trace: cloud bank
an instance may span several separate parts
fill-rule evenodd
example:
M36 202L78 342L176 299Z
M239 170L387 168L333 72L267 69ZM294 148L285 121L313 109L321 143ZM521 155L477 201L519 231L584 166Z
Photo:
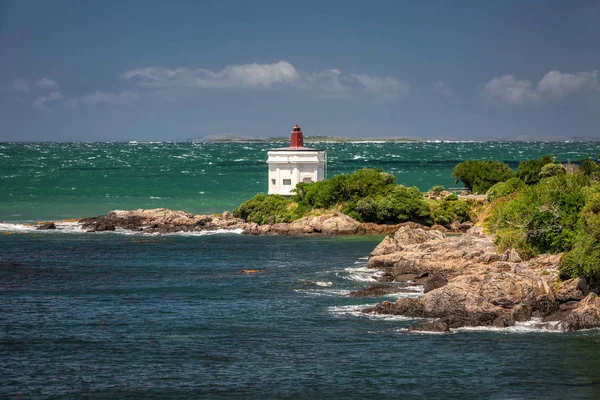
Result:
M546 100L557 100L571 95L578 92L600 91L600 84L598 80L598 71L572 73L563 73L555 70L547 73L543 76L535 87L530 80L518 80L512 75L505 75L493 78L484 85L484 93L489 100L501 101L513 105L520 105L539 102Z
M136 83L142 86L162 88L163 87L179 86L197 88L240 88L263 87L285 84L292 84L299 80L299 75L294 66L286 61L281 61L273 64L261 64L229 65L222 70L216 72L205 69L192 69L184 67L172 69L160 67L149 67L130 70L123 73L122 78Z
M310 73L301 72L287 61L283 60L272 64L257 64L230 65L219 71L213 71L206 69L192 69L185 67L171 69L160 67L148 67L129 70L122 74L121 78L142 87L151 88L161 88L182 87L202 89L236 89L267 88L283 86L306 90L317 90L322 97L347 98L361 91L381 100L390 100L407 96L409 92L409 84L391 76L380 77L366 74L354 74L344 73L338 69L328 69Z

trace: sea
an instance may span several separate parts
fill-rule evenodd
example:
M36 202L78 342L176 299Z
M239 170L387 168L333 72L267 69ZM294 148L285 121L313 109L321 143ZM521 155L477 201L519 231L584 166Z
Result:
M365 268L369 254L383 237L253 237L234 232L159 234L148 235L125 232L82 233L76 219L103 214L110 210L165 207L199 213L220 213L267 189L266 151L283 143L207 143L131 142L127 143L0 143L0 398L69 399L182 399L186 398L363 399L600 399L600 330L564 333L540 329L534 319L509 328L460 328L448 334L407 333L409 326L423 321L405 317L364 314L360 310L381 301L422 295L421 287L398 284L398 293L376 298L350 298L347 294L375 282L378 272ZM368 167L394 173L399 183L425 190L435 185L461 187L450 176L454 165L466 159L497 159L516 167L519 161L551 153L560 162L575 162L587 156L596 159L600 152L600 142L353 142L310 144L328 151L328 177ZM57 231L37 231L28 223L48 220L59 221Z

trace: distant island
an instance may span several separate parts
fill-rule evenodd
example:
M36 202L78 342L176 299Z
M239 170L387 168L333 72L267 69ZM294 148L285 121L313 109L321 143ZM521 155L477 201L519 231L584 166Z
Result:
M233 135L213 135L215 136L210 136L186 139L189 142L210 142L214 143L251 142L288 142L290 137L277 137L255 138L251 138ZM405 138L351 138L335 136L304 136L304 143L329 142L340 142L338 143L353 142L420 142L421 140Z

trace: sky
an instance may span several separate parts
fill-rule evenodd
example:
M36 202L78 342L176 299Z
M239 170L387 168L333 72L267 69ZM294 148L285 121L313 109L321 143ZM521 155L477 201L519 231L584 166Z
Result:
M0 0L0 141L173 141L224 135L247 137L288 136L293 125L299 123L306 136L323 135L351 137L468 140L489 139L590 137L600 140L600 1L477 1L283 1L172 1Z

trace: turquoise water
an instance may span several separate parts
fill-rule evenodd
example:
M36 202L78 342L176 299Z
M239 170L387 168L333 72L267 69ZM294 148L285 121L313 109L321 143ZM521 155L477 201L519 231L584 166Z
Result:
M102 214L112 209L127 209L164 207L185 210L196 213L217 213L233 209L242 202L257 193L266 191L267 177L266 154L269 148L280 147L282 143L0 143L0 221L29 221L76 218ZM514 167L522 160L552 153L560 162L575 161L587 156L597 157L600 152L600 142L580 143L511 143L478 142L474 143L319 143L314 146L328 150L328 176L351 172L364 167L378 168L393 173L400 183L426 190L435 185L458 187L451 176L452 169L458 162L468 159L496 159L504 161Z
M0 222L0 249L0 398L103 398L117 399L242 398L287 398L580 399L600 398L600 330L560 333L535 330L533 322L498 330L460 330L444 335L407 333L408 326L416 321L401 317L363 315L359 310L376 302L421 294L419 287L405 288L408 292L375 299L351 299L345 295L373 282L373 271L365 269L366 258L382 237L309 238L251 237L235 234L175 234L162 236L118 233L81 233L74 224L62 223L57 231L36 231L17 222L90 216L114 209L165 207L201 212L218 212L232 208L266 186L266 150L278 144L83 143L0 144ZM369 166L393 172L401 183L426 189L436 184L455 186L449 173L458 161L474 158L500 159L514 166L521 160L551 152L562 162L599 154L599 143L353 143L349 144L321 144L329 153L329 175ZM242 269L262 269L260 274L240 275Z

